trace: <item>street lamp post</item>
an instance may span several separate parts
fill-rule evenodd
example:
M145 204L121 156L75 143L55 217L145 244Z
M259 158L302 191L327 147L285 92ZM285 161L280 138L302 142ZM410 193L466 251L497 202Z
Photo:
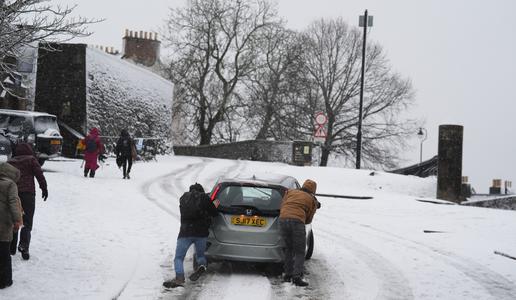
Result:
M418 132L417 135L419 140L420 138L420 165L422 162L423 144L423 143L427 138L427 130L424 128L420 127Z
M359 113L358 127L357 134L356 157L356 169L361 169L361 159L362 137L362 130L363 98L364 82L365 66L366 44L367 28L373 26L373 16L368 16L368 12L366 8L364 15L359 17L359 27L363 27L363 35L362 56L361 79L360 90Z

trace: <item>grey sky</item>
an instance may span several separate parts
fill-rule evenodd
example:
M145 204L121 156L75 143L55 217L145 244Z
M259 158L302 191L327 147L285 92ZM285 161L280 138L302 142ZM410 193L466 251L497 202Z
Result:
M424 159L437 154L438 124L455 124L464 125L464 147L463 174L468 175L477 192L486 192L493 177L508 180L516 179L516 139L512 120L516 112L516 20L514 16L516 1L508 0L475 1L469 0L316 0L279 0L279 12L287 21L289 27L300 30L313 20L322 17L342 17L351 24L356 25L360 14L367 8L374 17L374 25L367 38L379 42L385 49L395 70L412 79L416 92L416 106L411 111L411 116L424 119L428 134L428 140L424 142ZM105 22L89 27L95 34L81 42L121 48L121 38L125 28L136 30L157 31L168 14L168 7L176 7L183 4L185 0L112 1L108 0L59 0L58 3L69 4L79 3L76 13L86 17L105 18ZM419 161L419 143L415 138L412 142L414 148L406 154L407 164Z

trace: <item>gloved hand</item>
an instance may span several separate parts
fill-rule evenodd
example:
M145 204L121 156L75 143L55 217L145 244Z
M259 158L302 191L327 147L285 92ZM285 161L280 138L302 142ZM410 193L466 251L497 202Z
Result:
M23 221L20 221L13 224L13 229L14 231L18 231L23 225Z
M42 197L44 201L46 201L48 197L48 191L49 190L46 189L42 190Z
M107 158L105 155L101 154L99 156L99 161L103 162L104 163L106 158Z

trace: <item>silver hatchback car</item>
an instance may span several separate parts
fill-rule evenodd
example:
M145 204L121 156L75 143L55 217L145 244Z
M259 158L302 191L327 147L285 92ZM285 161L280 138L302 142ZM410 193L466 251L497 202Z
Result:
M215 185L211 193L212 202L216 199L220 200L219 215L213 219L207 243L206 257L211 261L229 260L234 261L277 263L283 261L283 253L284 243L281 237L279 227L279 216L281 203L283 196L288 189L296 189L300 188L298 181L291 176L269 174L258 177L253 175L251 178L221 179ZM312 255L314 246L314 239L311 225L306 225L307 242L305 259L310 259Z

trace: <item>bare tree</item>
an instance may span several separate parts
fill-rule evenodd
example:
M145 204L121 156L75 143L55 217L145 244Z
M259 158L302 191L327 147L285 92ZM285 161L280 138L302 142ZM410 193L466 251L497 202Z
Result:
M281 136L284 132L281 127L288 113L297 107L297 99L292 95L298 95L300 74L302 67L300 60L302 47L297 33L286 29L282 26L272 26L263 31L262 36L263 41L259 46L259 54L256 59L257 66L255 72L245 80L248 103L246 113L249 119L249 128L256 134L255 139L265 139L270 137L282 139Z
M235 99L240 81L251 74L255 69L256 48L259 44L260 32L270 26L275 26L278 22L277 13L275 7L265 0L189 0L184 8L172 9L166 25L166 41L171 48L173 53L170 64L169 75L176 86L180 86L181 93L176 94L175 101L179 101L185 118L192 120L196 124L201 145L211 144L216 125L224 121L231 112L241 104Z
M356 135L358 116L358 98L360 86L361 52L361 36L358 30L350 28L341 18L333 20L320 20L313 23L304 33L305 48L303 60L308 78L318 89L319 100L308 103L324 112L328 118L326 139L322 147L320 165L326 166L331 152L342 154L349 158L355 155ZM415 124L408 120L403 120L399 114L414 100L410 81L403 79L392 71L380 45L368 43L365 71L366 73L364 96L363 127L363 149L364 161L370 165L380 165L388 168L396 163L396 149L403 146L404 136L414 130Z
M37 47L38 42L48 42L65 41L77 36L86 36L90 34L86 29L86 25L100 21L102 20L93 20L80 17L75 18L70 16L76 6L64 7L57 5L53 5L47 0L0 0L0 73L11 73L16 72L16 61L25 47ZM4 87L0 81L1 86L4 90L11 91Z

